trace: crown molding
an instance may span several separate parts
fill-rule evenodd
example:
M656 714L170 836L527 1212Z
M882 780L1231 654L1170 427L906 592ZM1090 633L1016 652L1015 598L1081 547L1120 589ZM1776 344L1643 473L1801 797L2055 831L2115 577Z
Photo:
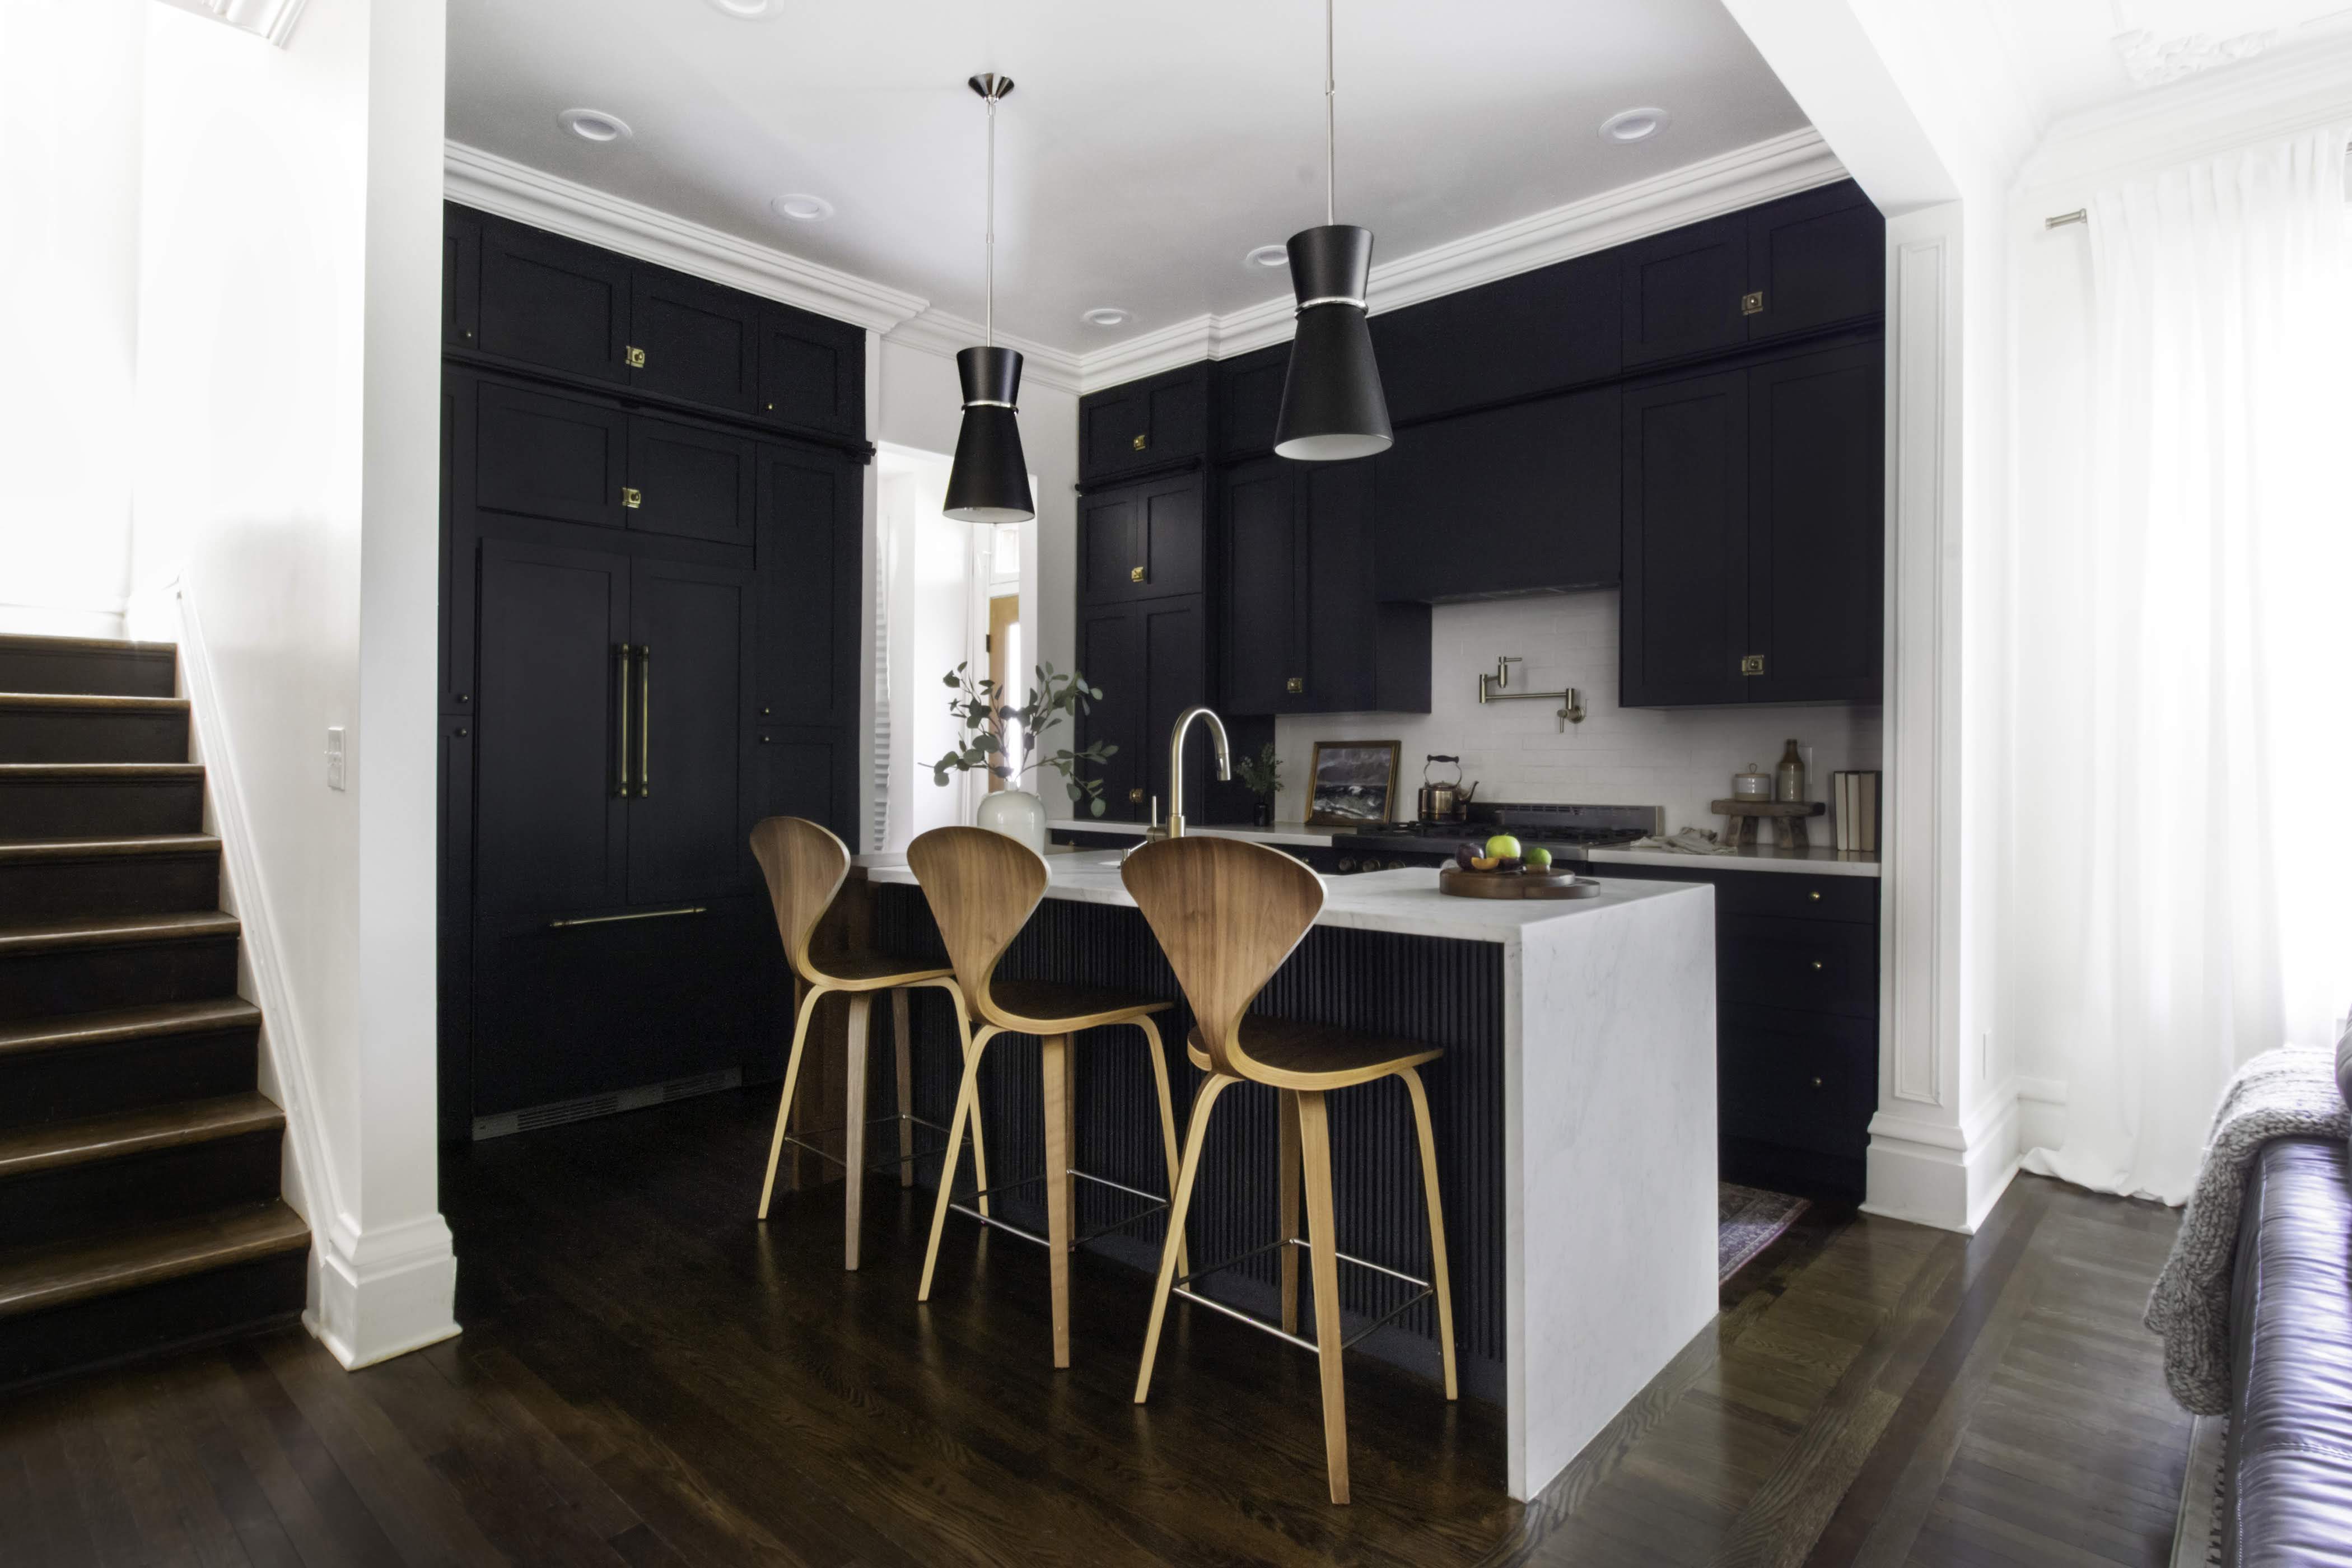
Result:
M1373 267L1370 277L1372 313L1449 294L1843 179L1847 173L1817 132L1809 127ZM1206 314L1087 353L1080 360L1079 390L1088 392L1208 358L1224 358L1286 341L1292 335L1293 301L1286 295L1225 315Z
M225 23L260 37L278 47L286 47L304 8L307 0L165 0L168 5Z
M608 194L451 140L445 143L445 194L450 201L885 333L925 310L926 300Z
M935 308L927 308L884 334L887 342L950 357L982 342L985 331L982 324ZM1023 384L1040 384L1076 394L1081 390L1082 360L1078 355L999 331L992 339L998 345L1013 348L1024 355Z

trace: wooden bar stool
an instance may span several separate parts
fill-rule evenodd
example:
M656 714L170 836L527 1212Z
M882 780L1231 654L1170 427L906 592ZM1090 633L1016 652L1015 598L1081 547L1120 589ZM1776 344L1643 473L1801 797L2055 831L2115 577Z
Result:
M806 992L799 1005L757 1215L766 1220L780 1157L787 1141L845 1167L845 1269L854 1271L859 1265L863 1178L866 1173L866 1135L869 1125L896 1121L899 1133L898 1172L902 1186L913 1184L914 1127L947 1131L913 1116L908 992L934 985L955 998L958 1020L964 1015L961 997L950 970L882 955L813 955L811 940L846 878L852 858L844 843L823 825L781 816L761 820L751 830L750 845L766 879L788 963ZM845 1121L842 1127L792 1133L788 1126L813 1015L821 998L834 991L849 994ZM866 1116L867 1029L874 994L891 992L898 1096L896 1115ZM845 1133L845 1157L837 1157L810 1140L836 1130ZM974 1161L984 1184L984 1154L975 1136Z
M1048 1247L1055 1366L1069 1366L1068 1258L1073 1247L1095 1236L1127 1227L1168 1208L1168 1200L1075 1168L1075 1130L1070 1046L1076 1035L1089 1029L1131 1022L1145 1035L1155 1079L1166 1168L1172 1190L1177 1165L1176 1131L1162 1041L1152 1016L1173 1004L1139 994L1040 981L995 980L995 968L1045 893L1047 863L1030 847L994 831L952 826L929 831L910 843L907 856L946 944L970 1020L965 1068L953 1116L918 1300L927 1302L947 1215L951 1210ZM1043 1237L985 1213L988 1182L980 1156L977 1076L985 1048L997 1036L1031 1035L1041 1039L1045 1173L995 1190L1045 1184L1048 1230ZM1136 1214L1086 1237L1073 1237L1076 1180L1087 1181L1148 1201ZM972 1131L980 1209L953 1201L953 1183L967 1122Z
M1250 842L1186 836L1147 844L1126 858L1121 876L1171 963L1195 1019L1187 1047L1193 1063L1209 1073L1192 1105L1134 1398L1145 1403L1169 1298L1173 1292L1318 1354L1330 1497L1335 1504L1349 1501L1344 1385L1337 1264L1359 1264L1423 1289L1379 1320L1383 1322L1433 1294L1438 1313L1445 1397L1458 1397L1445 1240L1428 1102L1417 1068L1443 1053L1426 1044L1357 1034L1332 1026L1244 1015L1311 925L1324 902L1323 885L1313 871L1291 857ZM1403 1079L1412 1109L1422 1164L1433 1260L1433 1280L1423 1281L1337 1252L1326 1093L1390 1076ZM1281 1094L1280 1240L1227 1260L1194 1270L1177 1250L1214 1104L1226 1089L1243 1080L1274 1086ZM1281 1323L1278 1327L1191 1290L1188 1282L1281 1247ZM1297 1336L1297 1248L1309 1250L1316 1333L1311 1342ZM1298 1205L1303 1176L1307 1239L1299 1240Z

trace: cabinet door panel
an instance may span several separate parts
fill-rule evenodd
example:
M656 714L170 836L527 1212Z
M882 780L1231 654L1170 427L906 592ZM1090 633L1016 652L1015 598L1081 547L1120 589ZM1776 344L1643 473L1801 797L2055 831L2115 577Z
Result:
M869 842L852 819L855 793L844 794L845 752L850 749L838 730L761 726L758 730L759 808L755 816L794 816L825 825L856 850Z
M1402 425L1473 407L1524 398L1614 376L1622 360L1619 259L1613 252L1599 252L1374 316L1370 326L1392 420Z
M1136 491L1125 489L1081 498L1078 509L1079 584L1082 603L1103 604L1125 601L1141 591L1140 580L1132 574L1144 565L1139 531L1140 498Z
M1751 342L1882 314L1885 305L1884 220L1856 185L1844 182L1749 210L1748 286L1763 293L1762 310L1746 319Z
M1380 707L1378 686L1381 633L1374 579L1372 462L1304 464L1299 485L1305 551L1299 576L1304 592L1307 666L1305 689L1294 701L1298 711L1364 711Z
M645 363L630 371L631 384L638 389L739 413L751 412L756 393L756 317L759 302L751 296L661 268L640 264L634 268L629 344L642 352Z
M1612 386L1426 423L1399 430L1395 446L1377 458L1378 595L1382 600L1441 601L1551 589L1612 585L1622 580L1622 394Z
M862 490L859 467L853 458L804 448L771 446L761 448L758 553L761 592L758 718L799 725L856 725L858 709Z
M1226 460L1271 453L1288 364L1289 345L1282 344L1220 363L1216 367L1219 388L1219 452Z
M1624 585L1621 635L1621 701L1628 707L1741 702L1747 695L1739 660L1750 651L1747 620L1748 573L1746 373L1731 372L1629 391L1624 397Z
M1145 489L1140 499L1139 523L1145 575L1142 584L1134 585L1139 594L1153 596L1197 594L1202 590L1204 557L1203 482L1200 475L1194 474L1158 482Z
M443 342L449 346L477 348L479 322L482 218L465 208L445 205L443 258Z
M1089 608L1081 613L1076 644L1079 672L1106 694L1076 724L1079 750L1099 739L1118 748L1100 768L1107 816L1113 820L1145 821L1149 814L1143 771L1144 758L1146 665L1140 617L1131 606Z
M558 371L621 384L629 379L624 355L630 305L630 264L625 258L512 223L488 217L482 219L480 345L484 352Z
M635 508L624 507L626 524L633 531L746 546L751 544L757 478L754 442L681 422L644 416L632 416L628 426L628 483L640 498Z
M760 415L782 424L862 437L865 432L865 334L858 329L784 307L773 306L762 321L759 357Z
M566 521L619 528L625 520L623 496L628 418L617 409L592 400L525 390L499 382L479 381L475 398L475 504L482 509Z
M1718 1045L1718 1126L1721 1135L1859 1160L1867 1152L1869 1121L1877 1106L1875 1026L1863 1020L1727 1004L1720 1012Z
M1110 475L1132 468L1145 462L1150 441L1150 400L1147 392L1139 388L1089 398L1082 411L1081 452L1083 473L1088 477Z
M1203 455L1207 447L1209 365L1202 363L1082 397L1079 409L1080 478L1088 482L1160 467Z
M1156 602L1139 606L1146 673L1142 733L1139 738L1146 793L1159 797L1163 816L1173 808L1167 747L1175 721L1187 709L1207 702L1207 615L1200 595ZM1198 820L1208 805L1208 784L1213 774L1210 744L1202 738L1188 748L1185 771L1186 814Z
M1740 298L1748 288L1745 215L1734 214L1620 247L1624 366L1630 367L1738 346L1748 341Z
M632 619L639 649L630 745L639 757L637 792L630 805L627 887L632 904L706 900L748 890L751 866L744 842L750 826L750 757L744 738L754 633L751 574L640 559L632 582Z
M1881 346L1874 342L1789 358L1749 372L1749 608L1751 641L1768 655L1765 673L1749 681L1749 700L1876 700L1882 691L1884 607L1883 368Z
M1225 615L1224 707L1235 715L1284 712L1297 704L1286 690L1288 677L1307 678L1298 604L1297 478L1301 465L1268 457L1227 471L1223 479L1222 512L1225 541Z
M486 912L539 920L599 911L624 902L627 807L617 793L618 645L628 639L629 581L627 559L617 554L543 548L491 540L480 545L476 819L478 902Z

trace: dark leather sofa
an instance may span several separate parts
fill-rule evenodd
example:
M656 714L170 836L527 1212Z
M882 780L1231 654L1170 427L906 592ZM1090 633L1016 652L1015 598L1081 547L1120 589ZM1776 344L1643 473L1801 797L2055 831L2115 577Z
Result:
M2342 1140L2288 1137L2272 1142L2261 1152L2243 1201L2232 1288L2232 1403L2225 1460L2224 1565L2236 1568L2352 1568L2352 1161Z

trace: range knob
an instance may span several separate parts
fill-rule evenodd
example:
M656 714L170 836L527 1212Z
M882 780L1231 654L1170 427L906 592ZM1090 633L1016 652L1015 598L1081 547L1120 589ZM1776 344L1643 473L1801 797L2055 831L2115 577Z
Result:
M1401 859L1391 859L1386 864L1385 869L1398 869L1406 868L1405 863Z
M1349 874L1354 872L1356 868L1356 862L1352 857L1343 856L1337 861L1337 870L1342 874Z

